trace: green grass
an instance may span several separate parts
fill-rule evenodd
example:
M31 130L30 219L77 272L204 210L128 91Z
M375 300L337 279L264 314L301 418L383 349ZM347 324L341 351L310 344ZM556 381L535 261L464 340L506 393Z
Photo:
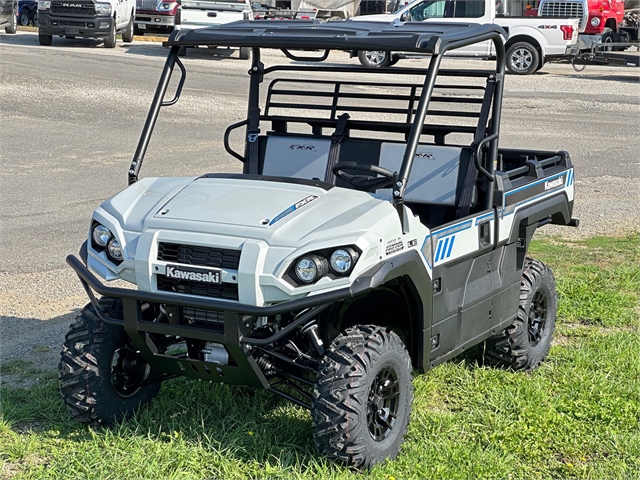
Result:
M536 372L525 374L478 367L460 358L416 377L414 410L406 441L398 459L362 473L333 465L317 455L311 440L310 414L264 392L181 379L166 382L155 402L135 418L110 429L95 430L71 421L58 395L56 382L49 381L29 389L3 389L0 438L0 476L37 479L82 478L124 479L129 478L187 479L202 478L397 478L480 478L525 479L548 478L609 479L640 478L640 335L638 327L640 284L640 235L621 239L599 238L577 242L548 239L533 243L531 254L551 264L558 282L561 304L557 338L547 361ZM14 363L8 368L30 370L33 366Z

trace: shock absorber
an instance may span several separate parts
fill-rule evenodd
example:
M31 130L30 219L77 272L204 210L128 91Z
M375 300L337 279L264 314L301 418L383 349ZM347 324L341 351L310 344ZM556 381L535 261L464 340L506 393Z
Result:
M321 358L324 355L325 351L324 345L318 331L318 326L315 320L314 320L300 328L300 332L306 335L309 340Z

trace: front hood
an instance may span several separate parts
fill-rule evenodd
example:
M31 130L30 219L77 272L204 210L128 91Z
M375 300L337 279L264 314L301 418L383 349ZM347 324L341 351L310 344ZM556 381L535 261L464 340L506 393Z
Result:
M336 187L326 189L311 182L290 180L270 181L251 179L244 176L213 175L194 179L147 179L148 188L131 187L104 204L103 208L120 222L123 229L132 232L157 231L189 232L261 240L271 245L299 247L311 241L337 239L370 231L372 227L399 221L397 215L389 200L368 193ZM165 194L158 195L163 189Z
M153 217L165 220L180 220L241 226L245 227L266 228L276 223L286 215L324 195L326 191L320 188L286 183L231 179L199 178L187 186L165 204Z

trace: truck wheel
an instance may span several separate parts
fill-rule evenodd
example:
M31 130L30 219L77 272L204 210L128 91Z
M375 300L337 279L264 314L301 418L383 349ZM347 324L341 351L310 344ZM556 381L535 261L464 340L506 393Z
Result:
M603 46L602 50L607 51L612 51L613 47L606 45L616 42L616 35L611 28L604 28L602 33L600 42Z
M39 44L43 46L48 46L52 45L52 35L47 35L39 34L38 36Z
M112 24L109 34L109 36L104 38L104 47L107 48L115 48L116 46L116 32L115 19L114 17Z
M360 62L363 66L371 68L383 68L389 66L391 60L391 56L390 52L384 51L358 51L358 57Z
M543 262L528 258L526 259L521 282L518 314L514 322L504 330L491 337L486 341L485 362L493 366L509 368L515 370L529 371L538 367L545 359L549 351L556 321L557 309L557 294L555 280L551 271Z
M134 34L133 30L134 30L133 16L131 16L129 21L127 25L123 31L122 32L122 38L123 42L128 43L132 43Z
M239 52L239 58L242 60L248 60L250 59L251 49L250 47L240 47Z
M20 25L23 26L28 26L31 20L30 19L29 12L25 9L24 8L20 14Z
M538 51L532 44L525 42L517 42L509 47L506 54L506 66L509 71L514 74L527 75L535 72L538 67L540 60Z
M371 325L351 327L333 341L321 364L315 385L311 411L314 440L319 452L347 465L366 468L397 456L408 426L412 406L413 390L411 379L411 362L405 346L396 334L378 326Z
M10 34L15 34L17 31L18 18L17 20L18 12L18 5L17 1L13 9L12 7L12 12L9 25L5 27L5 33Z
M140 387L140 383L150 377L150 367L137 352L136 348L122 327L105 324L98 317L93 307L90 303L81 312L65 337L59 368L60 391L64 402L75 419L84 423L107 425L132 415L137 409L151 401L157 394L160 387L159 382ZM122 319L123 315L121 300L103 297L99 300L100 306L110 317Z

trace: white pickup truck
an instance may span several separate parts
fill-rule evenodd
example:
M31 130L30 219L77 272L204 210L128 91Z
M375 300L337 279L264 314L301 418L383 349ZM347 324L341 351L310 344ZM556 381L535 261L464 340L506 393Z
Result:
M417 0L409 4L400 6L395 13L353 17L350 21L402 22L413 21L422 21L442 23L477 23L482 24L493 23L502 27L510 35L506 44L507 54L507 68L511 73L524 75L537 72L548 60L578 54L578 19L564 18L513 17L498 15L496 9L501 10L502 0ZM374 51L353 52L363 65L371 67L384 67L392 65L402 58L413 58L417 55L398 52ZM489 58L494 56L493 46L488 41L478 43L449 52L449 55Z
M38 0L38 32L40 45L51 46L53 36L65 37L71 39L78 37L89 38L103 38L105 48L116 48L116 35L121 34L123 42L129 43L133 41L133 34L136 0Z
M225 24L240 20L253 20L253 14L251 0L182 0L181 7L180 26L176 25L175 29L195 29L209 26ZM246 47L239 48L239 59L248 59L250 55L250 48Z

